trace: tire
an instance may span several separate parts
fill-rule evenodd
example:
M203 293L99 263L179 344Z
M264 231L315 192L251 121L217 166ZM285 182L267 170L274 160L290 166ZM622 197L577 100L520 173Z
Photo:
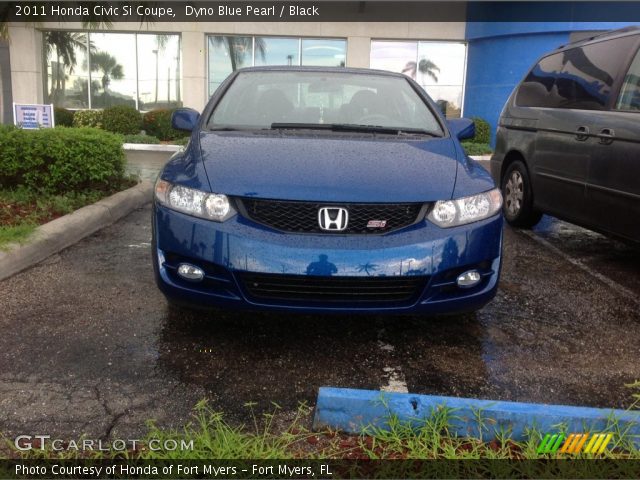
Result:
M503 198L503 210L505 218L510 225L525 228L531 228L539 222L542 216L542 212L536 211L533 207L533 193L530 178L526 167L522 161L515 161L509 165L502 178L501 187Z

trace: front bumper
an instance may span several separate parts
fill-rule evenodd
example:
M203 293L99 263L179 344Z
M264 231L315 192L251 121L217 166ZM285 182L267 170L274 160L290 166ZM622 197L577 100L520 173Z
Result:
M170 301L195 307L216 307L246 309L312 312L372 312L437 314L466 312L479 309L495 296L501 265L502 233L502 216L498 215L483 221L450 229L441 229L426 220L388 235L320 235L281 233L255 223L238 215L222 223L207 221L170 210L156 203L153 209L153 261L157 284ZM309 296L264 295L254 289L256 276L291 281L304 285ZM176 267L181 263L189 263L200 267L207 273L204 281L194 284L176 275ZM481 283L469 289L461 289L454 283L459 273L476 268L482 275ZM325 297L312 295L314 289L347 292L351 283L354 291L362 294ZM400 283L404 289L414 288L405 295L375 296L375 289L396 288Z

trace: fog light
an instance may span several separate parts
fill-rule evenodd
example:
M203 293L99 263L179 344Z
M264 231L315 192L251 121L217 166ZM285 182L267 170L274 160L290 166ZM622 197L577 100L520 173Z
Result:
M204 276L204 271L198 267L190 264L183 263L178 266L177 274L182 278L189 281L198 282L203 280Z
M480 273L476 270L469 270L459 275L456 280L458 287L463 288L470 288L476 286L480 282L481 278Z

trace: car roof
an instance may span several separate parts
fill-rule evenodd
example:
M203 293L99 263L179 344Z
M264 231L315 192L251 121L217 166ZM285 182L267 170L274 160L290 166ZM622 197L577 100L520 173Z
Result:
M627 36L631 36L640 34L640 27L636 26L630 26L623 28L600 33L587 38L586 38L560 46L551 52L551 54L570 49L594 43L597 43L602 41L614 39Z
M381 70L365 68L341 67L328 67L306 66L288 66L282 65L280 66L263 66L247 67L236 70L237 73L248 72L282 71L310 72L333 73L346 73L374 75L393 77L406 79L408 78L405 74Z

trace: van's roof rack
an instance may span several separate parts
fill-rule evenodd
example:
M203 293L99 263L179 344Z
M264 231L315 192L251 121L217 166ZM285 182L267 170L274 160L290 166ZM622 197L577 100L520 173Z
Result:
M640 31L640 26L628 26L623 28L603 32L595 35L562 45L556 48L561 49L570 46L590 41L595 39L612 36L635 31Z

